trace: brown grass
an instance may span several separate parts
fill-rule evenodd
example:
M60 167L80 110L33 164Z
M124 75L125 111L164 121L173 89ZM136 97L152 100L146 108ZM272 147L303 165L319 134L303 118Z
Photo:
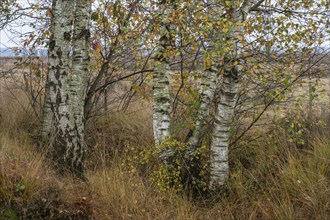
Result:
M25 112L14 102L5 102L8 104L0 106L0 219L183 219L284 219L330 219L330 147L329 130L324 131L325 128L319 128L306 148L301 149L292 142L285 130L277 129L270 133L264 133L261 138L251 144L233 149L230 154L231 174L226 191L206 196L194 197L187 195L180 195L170 191L161 192L137 172L132 172L121 162L133 153L128 151L133 147L138 150L152 145L152 136L150 124L150 110L138 111L131 114L118 113L100 117L91 127L87 135L90 147L87 157L86 183L71 178L58 176L51 167L45 153L39 151L34 143L33 137L37 134L38 122L31 113Z

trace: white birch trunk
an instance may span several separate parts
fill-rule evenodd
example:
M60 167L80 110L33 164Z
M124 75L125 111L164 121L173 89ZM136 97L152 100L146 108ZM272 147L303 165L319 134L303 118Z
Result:
M70 108L72 111L74 123L74 127L73 134L71 135L74 142L71 159L75 164L75 166L81 170L83 169L84 142L84 107L86 95L87 85L87 81L89 69L90 53L90 17L91 5L90 0L76 0L76 11L74 24L73 45L73 51L72 74L70 80Z
M45 87L44 104L43 106L42 123L40 132L41 136L41 143L44 144L49 140L49 136L51 132L52 124L54 115L51 108L51 104L49 94L50 96L50 88L49 75L47 75L46 80ZM56 53L55 55L53 50L48 53L48 74L50 71L51 64L56 62L55 57L56 59ZM52 16L51 19L51 24L50 29L51 33L54 33L54 16ZM55 0L53 0L52 9L52 11L55 11L55 7L56 5ZM50 41L51 43L54 39L52 34Z
M156 146L160 145L169 135L170 119L170 112L169 114L170 106L169 81L168 77L169 69L169 65L167 61L161 60L163 61L157 61L155 68L153 79L153 127L154 139ZM168 165L168 161L172 154L172 151L168 149L163 149L160 153L159 158L164 165Z
M163 61L155 61L157 62L154 73L153 80L153 123L154 139L157 146L169 135L170 117L169 111L170 107L169 83L168 75L169 69L169 65Z
M237 24L244 21L253 5L256 4L256 0L245 0L240 7L228 11L228 16L233 22L236 27L233 31L229 40L235 42L232 48L232 50L225 59L223 82L220 89L220 101L217 107L217 111L213 133L212 137L211 148L210 173L210 179L209 188L213 190L219 188L225 184L229 176L228 150L229 144L229 139L231 123L233 119L235 106L237 101L238 85L239 82L238 77L240 69L239 66L234 62L240 63L239 57L242 53L239 46L241 46L239 41L238 35L242 34L243 29L237 28Z
M237 99L238 85L238 79L233 76L231 72L224 72L223 83L220 92L220 101L217 107L217 110L212 138L211 147L210 177L210 188L213 189L223 185L228 178L229 174L228 154L229 136L230 128L234 113L234 109L236 104Z
M45 144L49 139L50 134L51 132L53 120L54 115L51 108L50 97L49 99L50 88L48 76L47 76L45 88L44 103L43 107L42 122L40 132L41 140L41 144ZM48 60L53 59L50 57L48 57ZM53 63L53 61L49 61L49 63Z
M169 70L170 72L169 62L167 56L167 50L170 45L170 36L169 29L170 25L168 21L168 15L170 11L171 6L161 5L166 7L162 23L161 22L160 32L162 35L160 38L158 47L157 56L155 59L155 70L153 76L153 129L154 139L156 146L160 144L169 136L170 118L170 105L169 80ZM160 154L160 161L166 164L171 155L171 150L163 150Z
M187 144L187 148L186 157L191 158L194 154L196 150L200 145L204 130L208 122L208 118L210 111L211 104L214 98L215 93L218 70L215 66L211 66L210 68L206 70L202 77L201 87L199 92L201 101L197 114L197 118L195 122L195 127L192 136L188 139Z
M73 1L59 0L52 2L55 4L53 13L54 15L54 27L52 37L49 43L49 57L52 57L49 61L49 71L48 75L49 79L49 96L50 104L54 117L53 123L54 129L54 134L52 134L52 139L51 144L54 150L54 159L60 172L64 173L69 171L79 177L83 176L81 163L75 156L75 149L77 149L77 144L75 130L76 130L73 118L72 109L70 108L69 101L70 94L69 89L69 56L72 34L72 27L74 6Z

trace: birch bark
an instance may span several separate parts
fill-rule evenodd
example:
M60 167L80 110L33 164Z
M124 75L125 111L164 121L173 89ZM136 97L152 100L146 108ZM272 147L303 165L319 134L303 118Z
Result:
M155 70L153 76L153 129L154 139L156 146L160 144L169 136L170 118L170 104L169 81L169 74L170 68L168 59L167 55L167 51L170 46L171 41L170 24L168 20L169 13L171 12L171 6L161 2L160 8L164 8L164 12L163 19L161 22L160 33L162 34L159 40L157 55L155 59ZM160 159L165 165L171 154L171 150L163 150L160 155Z
M43 106L42 121L40 132L41 138L41 144L45 144L48 142L51 132L53 119L54 115L51 108L51 104L49 95L50 93L49 76L47 75L45 87L44 104ZM49 63L54 63L54 61L51 61L52 57L48 57Z
M234 42L231 52L226 56L224 62L225 62L223 80L220 90L220 100L217 109L214 128L212 137L211 148L210 175L210 179L209 188L214 190L224 185L228 178L229 174L228 153L230 129L232 120L234 116L234 111L237 100L237 96L239 84L240 66L239 67L240 60L239 56L242 54L241 47L238 36L243 34L243 31L239 24L244 21L249 13L250 9L257 3L257 0L245 0L240 7L232 8L227 12L227 16L235 24L234 29L231 33L229 40Z
M154 139L157 146L169 135L170 117L169 110L170 106L169 85L169 81L168 77L169 67L168 62L163 60L161 61L157 60L157 65L156 63L153 79L153 121Z
M51 134L52 123L54 115L51 108L51 104L49 94L50 96L50 79L49 74L47 74L45 86L45 90L44 101L41 130L40 129L41 137L41 143L44 144L49 140L50 132ZM53 67L50 66L56 62L56 55L53 49L51 52L49 49L48 56L48 73L49 73ZM54 14L52 14L51 19L51 24L50 29L51 33L55 33L54 32ZM53 0L52 6L52 10L54 13L56 4L56 0ZM54 42L54 35L52 34L50 37L50 42Z
M204 130L208 123L208 119L210 111L211 104L214 98L216 87L218 70L216 66L213 65L208 68L202 76L201 86L199 91L201 104L200 103L197 115L197 118L195 122L195 127L192 135L187 142L187 146L186 157L191 158L194 154L196 150L201 144L203 134Z
M69 75L69 56L72 37L73 14L74 8L74 1L58 0L53 0L53 19L54 23L52 36L49 45L49 67L48 78L50 107L54 116L52 121L53 131L51 135L51 145L54 151L53 156L58 168L61 173L71 172L79 177L83 176L82 164L75 154L75 149L79 148L77 146L76 127L69 101L70 96Z
M70 108L72 111L73 116L74 126L73 134L71 135L74 142L71 159L76 167L82 170L83 168L83 158L85 150L84 141L84 126L85 122L84 115L84 107L86 95L88 74L89 72L90 50L90 17L91 5L90 0L76 0L75 12L76 11L74 24L73 45L73 50L72 73L70 80Z

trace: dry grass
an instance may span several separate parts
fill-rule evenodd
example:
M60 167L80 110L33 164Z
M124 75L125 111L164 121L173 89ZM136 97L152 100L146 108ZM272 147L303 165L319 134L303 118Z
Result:
M141 148L151 146L152 137L150 123L150 111L145 110L127 114L114 114L100 118L89 129L89 143L92 147L88 153L86 174L88 181L81 182L68 177L60 177L53 171L45 154L36 148L32 137L37 134L38 122L30 113L24 112L14 101L0 106L0 219L139 219L258 219L330 219L330 142L328 130L315 134L307 148L299 149L289 138L284 130L276 130L270 134L265 134L256 142L232 150L230 155L231 161L231 176L225 192L196 198L188 195L179 195L173 192L161 192L137 172L130 172L121 162L128 156L130 147Z
M132 147L141 149L147 146L151 146L153 142L152 129L152 124L151 120L152 114L151 109L146 107L142 108L137 107L137 108L132 107L133 111L122 113L112 113L104 115L90 121L87 126L87 145L90 146L88 154L90 155L86 162L86 166L90 169L98 169L101 167L106 166L109 162L111 163L115 160L120 160L126 157Z
M123 172L119 166L114 165L111 169L106 169L93 173L89 173L89 179L90 189L93 193L93 197L94 215L96 219L179 219L194 219L194 213L192 204L188 201L170 192L166 193L160 193L147 186L145 182L138 176L127 172Z

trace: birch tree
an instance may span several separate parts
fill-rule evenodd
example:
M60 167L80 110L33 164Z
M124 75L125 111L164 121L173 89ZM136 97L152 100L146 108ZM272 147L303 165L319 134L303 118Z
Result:
M72 136L76 139L76 143L73 149L73 156L72 160L77 164L77 169L82 169L83 159L85 149L84 140L84 128L85 126L84 109L89 71L90 53L90 23L91 5L90 0L76 0L75 11L74 30L73 35L73 50L72 73L70 81L70 108L73 112L74 128Z
M53 150L53 156L59 170L63 173L70 172L81 178L83 177L84 131L84 103L86 92L86 84L89 61L89 38L90 0L67 1L63 0L53 0L52 7L53 11L52 24L52 32L49 43L48 54L48 76L46 86L46 91L44 111L44 119L42 128L43 136L45 137L49 136L51 145ZM73 50L72 73L70 65L70 52L73 42Z
M213 131L211 146L210 175L209 189L215 189L224 185L229 175L228 152L231 123L233 119L235 106L237 101L239 84L239 76L241 75L240 58L242 54L242 46L240 43L240 38L243 34L242 24L247 17L252 7L254 7L257 2L256 0L244 0L239 7L239 1L233 1L227 4L226 18L231 21L233 26L229 36L226 40L230 41L231 47L224 59L223 78L222 84L220 88L220 100L217 109Z
M80 164L73 160L73 150L76 144L76 141L72 135L74 132L74 124L72 118L72 113L69 107L69 83L68 79L69 73L69 56L72 37L72 26L74 5L73 1L55 0L53 2L53 23L54 21L53 31L49 45L49 58L48 86L50 107L52 111L53 115L52 125L54 130L51 135L51 143L54 153L54 159L58 165L58 168L63 172L68 169L73 171L77 169L80 174L82 172Z
M51 132L53 117L54 119L54 115L51 108L50 91L50 82L51 84L50 78L51 74L54 74L56 66L55 66L57 58L56 53L54 49L52 44L52 48L50 48L50 43L52 43L55 39L54 33L55 27L55 14L51 12L51 16L50 20L51 20L50 28L49 28L51 33L49 41L48 54L48 73L46 79L45 89L44 102L42 118L42 123L40 131L41 135L41 144L45 144L49 138ZM55 12L56 8L56 0L53 0L52 5L52 12Z
M169 136L170 118L170 106L169 79L170 66L169 65L168 50L171 45L171 28L169 19L172 7L171 3L166 3L166 1L162 1L158 6L160 11L163 13L161 17L159 31L161 35L159 39L158 49L155 60L155 69L153 75L153 131L155 144L158 145L163 142L165 138ZM161 151L160 160L166 163L170 156L171 152L168 150Z
M186 155L188 158L193 156L197 149L201 144L202 138L206 131L209 126L208 125L210 121L210 111L211 105L214 99L216 89L217 79L219 71L219 64L217 59L220 58L214 54L216 54L216 40L219 33L211 31L213 32L208 34L211 36L202 43L205 49L204 53L208 55L209 54L213 54L209 59L205 59L203 67L204 69L203 73L201 73L201 85L199 90L200 102L198 108L195 122L195 126L193 132L191 136L187 142L187 148ZM207 23L213 23L217 21L219 16L220 10L218 6L208 7L212 1L206 1L204 8L204 14L207 14ZM204 17L206 15L201 15Z
M158 48L155 60L155 70L153 76L153 126L155 143L160 144L169 133L170 118L169 111L170 106L169 83L169 72L170 70L168 56L166 52L170 45L170 26L168 18L170 11L170 6L163 3L159 5L160 9L163 13L160 23L160 28L159 32L161 33L159 40Z

